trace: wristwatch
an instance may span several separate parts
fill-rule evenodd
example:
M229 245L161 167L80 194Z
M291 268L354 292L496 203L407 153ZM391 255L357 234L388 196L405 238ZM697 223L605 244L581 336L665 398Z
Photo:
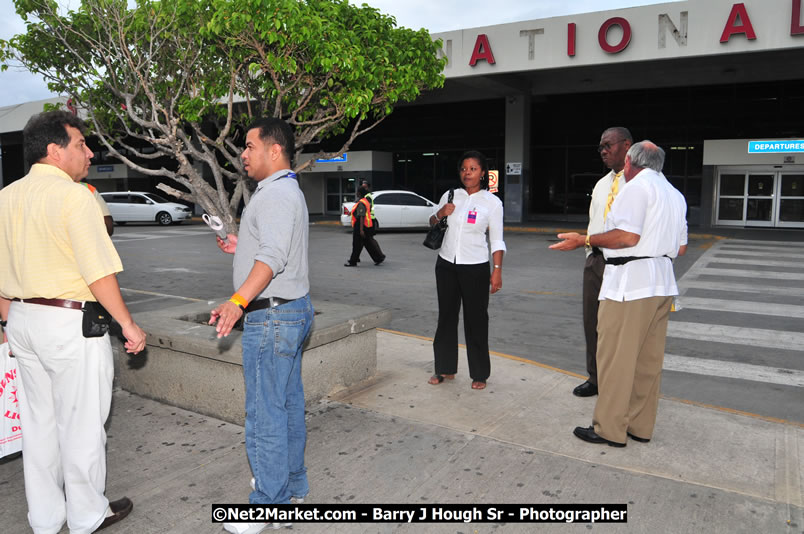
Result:
M7 325L7 321L3 320L0 320L0 326L1 326L5 328Z

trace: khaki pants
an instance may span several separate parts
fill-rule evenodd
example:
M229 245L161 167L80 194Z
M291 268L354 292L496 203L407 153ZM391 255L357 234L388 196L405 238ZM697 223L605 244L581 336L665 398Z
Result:
M668 320L673 297L651 297L632 301L621 302L609 300L601 301L598 316L598 340L597 355L599 395L594 412L593 421L595 432L606 439L620 443L626 443L626 431L640 438L651 439L656 419Z

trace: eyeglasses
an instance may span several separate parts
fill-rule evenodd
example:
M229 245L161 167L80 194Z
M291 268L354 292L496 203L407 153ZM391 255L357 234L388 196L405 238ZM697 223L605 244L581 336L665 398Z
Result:
M625 139L621 139L621 140L616 141L613 143L608 143L602 144L598 146L597 151L600 153L604 151L609 151L615 145L625 141Z

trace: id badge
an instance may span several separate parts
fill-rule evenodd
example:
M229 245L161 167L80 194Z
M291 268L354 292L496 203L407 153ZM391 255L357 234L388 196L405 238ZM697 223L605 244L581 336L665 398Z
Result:
M467 223L470 224L476 224L477 215L477 211L476 210L472 210L468 212Z

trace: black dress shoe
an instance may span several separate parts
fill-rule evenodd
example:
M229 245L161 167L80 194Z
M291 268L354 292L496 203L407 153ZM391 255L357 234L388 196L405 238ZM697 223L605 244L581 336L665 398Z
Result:
M634 435L629 432L627 432L627 436L632 439L638 442L642 443L646 443L650 442L650 438L642 438Z
M384 262L385 258L385 256L383 256L383 258L378 261L374 262L374 264L378 266Z
M349 267L353 267L357 266L357 263L354 263L348 262L344 264L344 266Z
M573 395L580 397L588 397L593 396L598 394L598 386L587 381L573 389Z
M601 444L605 443L613 447L625 447L626 443L619 443L608 440L600 436L594 431L594 426L584 428L582 427L576 427L573 432L575 436L590 443Z
M106 517L99 527L96 530L96 532L101 530L124 519L133 509L133 503L129 498L124 497L116 501L108 503L110 508L112 509L113 515Z

